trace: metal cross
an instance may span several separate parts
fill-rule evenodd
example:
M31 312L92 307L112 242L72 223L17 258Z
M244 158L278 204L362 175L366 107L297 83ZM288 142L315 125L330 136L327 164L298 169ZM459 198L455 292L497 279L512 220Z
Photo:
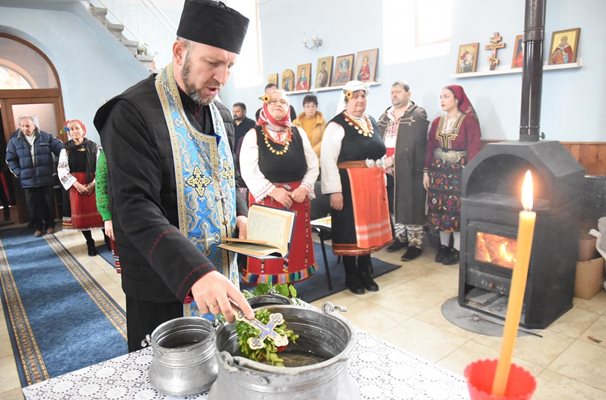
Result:
M487 58L490 63L490 70L495 70L496 66L501 62L497 57L497 53L498 49L505 48L506 44L502 42L502 36L496 31L490 39L490 43L485 46L485 49L491 51L491 55Z
M279 347L288 345L288 338L284 335L279 335L274 329L285 321L281 313L274 313L270 314L269 321L267 325L264 324L256 318L251 320L246 319L241 312L238 312L237 319L246 323L261 332L257 337L252 337L247 340L249 347L254 350L263 348L263 343L266 338L273 340L274 344Z

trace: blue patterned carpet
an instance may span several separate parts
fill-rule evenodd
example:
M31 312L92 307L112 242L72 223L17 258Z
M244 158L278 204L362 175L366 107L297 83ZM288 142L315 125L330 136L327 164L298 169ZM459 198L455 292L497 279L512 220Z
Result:
M54 235L46 235L40 238L34 238L29 230L18 229L0 232L0 295L22 385L25 386L79 369L127 353L125 313L57 239Z

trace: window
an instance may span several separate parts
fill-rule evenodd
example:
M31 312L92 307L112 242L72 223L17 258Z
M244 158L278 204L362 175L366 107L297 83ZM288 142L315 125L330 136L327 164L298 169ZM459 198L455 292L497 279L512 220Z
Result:
M25 77L20 74L14 70L8 67L0 65L0 90L3 89L11 90L12 89L31 89L32 87Z
M383 59L385 64L393 64L440 56L449 53L452 24L452 11L454 0L383 0L383 27L384 47Z
M258 2L250 0L230 0L225 3L235 9L250 19L248 28L241 52L238 57L237 61L232 70L234 86L238 88L261 85L263 83L262 60L261 56L262 52L260 36L261 37L259 18Z

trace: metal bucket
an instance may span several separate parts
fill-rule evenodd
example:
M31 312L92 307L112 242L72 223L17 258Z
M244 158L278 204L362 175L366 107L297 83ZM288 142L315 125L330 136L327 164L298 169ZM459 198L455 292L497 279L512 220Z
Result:
M288 353L299 354L307 354L312 353L322 359L309 365L294 367L274 367L241 357L234 324L227 324L220 327L216 334L216 343L219 374L208 395L208 400L231 400L236 399L259 400L305 400L312 399L355 400L360 398L358 386L347 373L347 358L355 343L353 327L342 318L332 314L333 306L327 304L324 311L312 308L282 305L262 307L271 311L281 313L287 322L288 328L294 330L300 337L295 344L289 344L288 349L280 355L285 357Z
M196 394L208 390L216 378L218 369L215 354L215 329L210 321L197 317L181 317L166 322L160 325L143 341L142 345L151 344L153 351L153 359L149 368L149 378L152 386L163 393L176 396Z
M265 295L261 295L250 298L248 302L253 309L254 309L266 306L275 305L288 305L292 304L289 298L278 294L269 294Z

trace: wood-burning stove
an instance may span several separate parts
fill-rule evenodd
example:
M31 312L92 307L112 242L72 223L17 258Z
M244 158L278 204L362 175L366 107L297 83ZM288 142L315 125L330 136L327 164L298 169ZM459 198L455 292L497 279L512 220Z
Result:
M544 328L572 307L580 214L583 201L584 169L559 142L553 141L538 142L505 142L489 144L465 168L463 180L461 227L461 250L459 296L459 305L504 318L513 268L515 261L518 214L521 209L520 191L524 173L529 168L532 172L535 197L534 206L537 216L521 325L528 328Z
M537 215L527 283L520 325L529 328L544 328L572 307L580 213L583 202L584 169L558 141L540 142L540 120L544 29L545 21L545 0L525 0L524 55L520 128L520 142L489 143L464 169L461 203L461 240L459 292L458 301L460 305L502 318L505 316L515 254L518 214L522 207L519 192L526 169L532 170L535 197L534 206Z

